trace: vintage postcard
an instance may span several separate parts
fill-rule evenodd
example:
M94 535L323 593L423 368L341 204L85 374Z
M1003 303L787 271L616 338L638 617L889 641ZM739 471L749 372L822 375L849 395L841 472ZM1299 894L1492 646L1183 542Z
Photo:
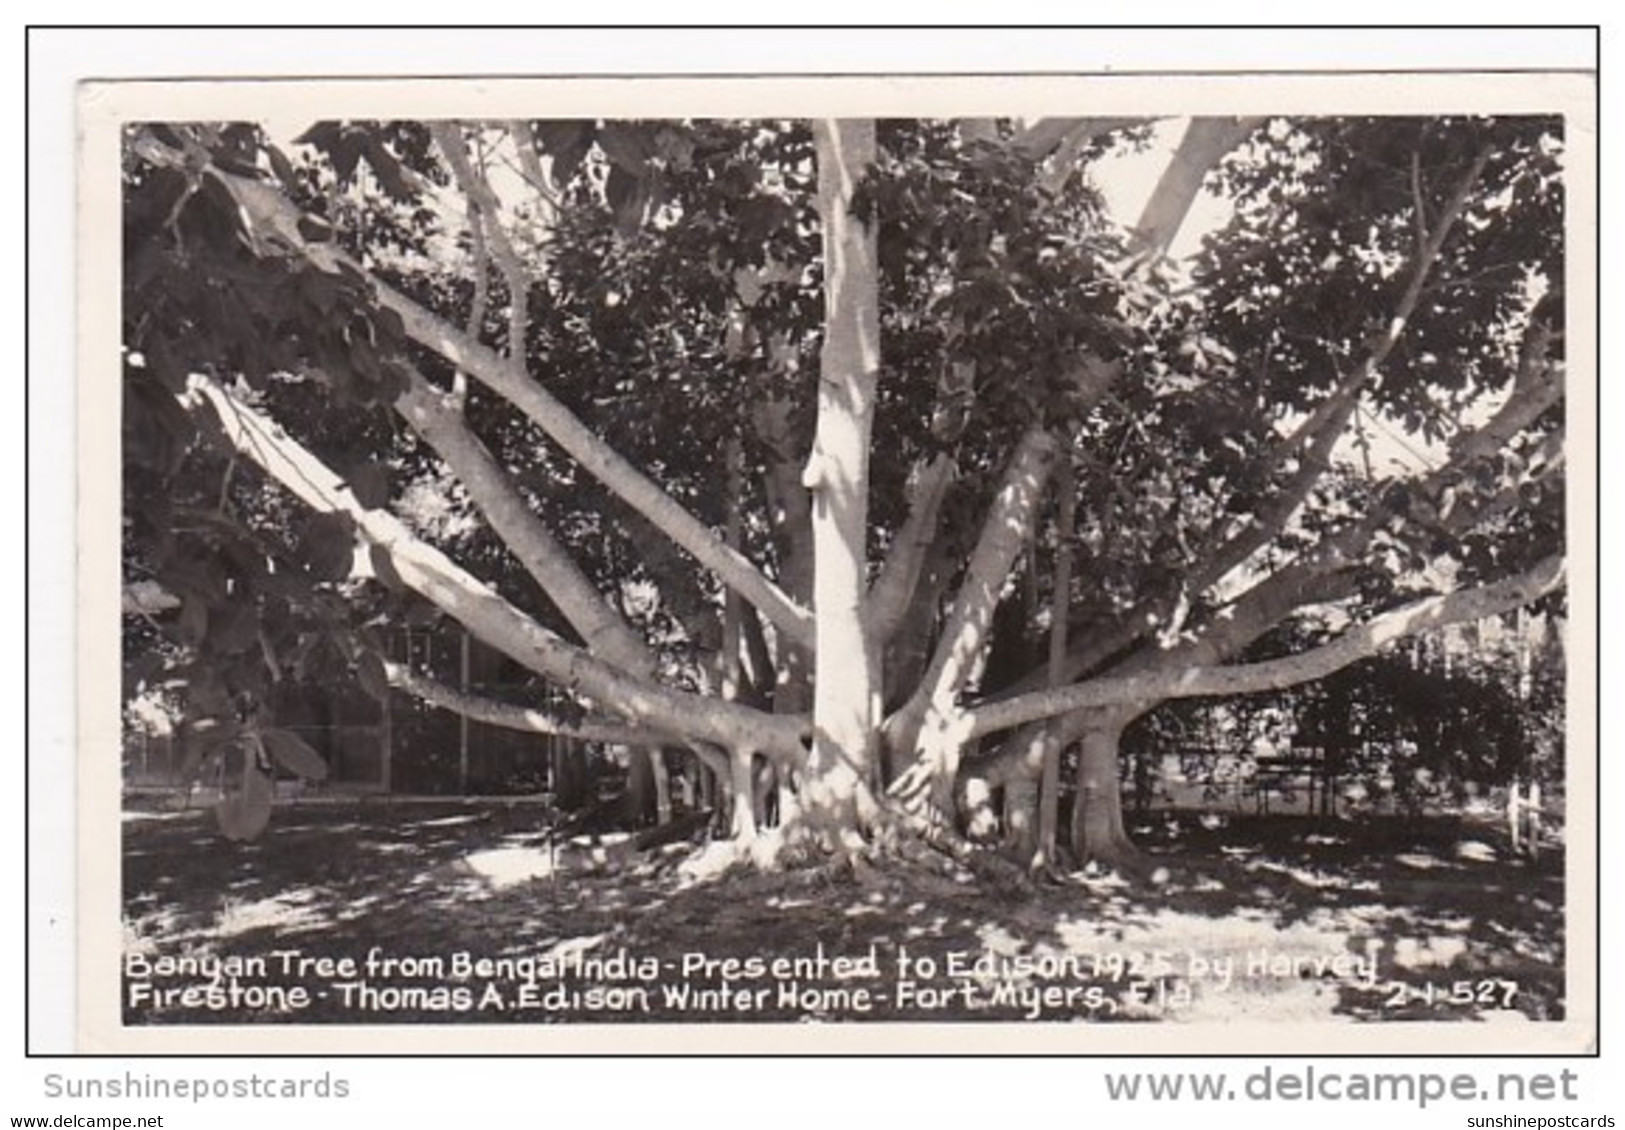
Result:
M1570 72L829 78L100 82L81 87L80 1051L136 1052L1581 1053L1597 1036L1595 77Z

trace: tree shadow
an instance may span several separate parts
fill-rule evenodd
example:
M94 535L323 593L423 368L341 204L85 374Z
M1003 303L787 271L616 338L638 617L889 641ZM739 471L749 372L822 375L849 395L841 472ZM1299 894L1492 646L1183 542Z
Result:
M331 975L277 972L277 984L304 986L313 999L300 1010L219 1011L200 1005L128 1005L127 1023L358 1023L892 1020L1072 1022L1178 1020L1547 1020L1564 1016L1562 853L1532 863L1509 860L1493 829L1451 820L1332 822L1276 817L1138 828L1157 881L1137 885L1108 876L1071 875L1054 882L991 879L942 856L839 872L808 870L765 874L737 868L701 882L678 866L693 850L683 842L596 869L590 853L559 861L545 810L375 803L290 806L255 844L223 841L206 813L132 815L125 823L125 953L148 956L261 956L282 951L359 963L355 978L386 989L430 985L366 959L425 957L551 961L566 953L657 958L660 981L715 996L667 998L653 981L644 1007L632 1013L578 1008L456 1010L430 999L360 1012L333 993ZM577 992L604 983L604 968L558 967L546 980ZM833 961L873 963L876 977L853 977ZM734 989L767 989L742 1012ZM749 962L790 962L748 977ZM854 1003L855 988L872 989L866 1008Z
M1558 1020L1564 1016L1564 864L1561 849L1534 861L1514 857L1498 828L1457 817L1342 820L1307 817L1252 817L1210 822L1190 821L1138 830L1162 882L1095 889L1089 905L1091 931L1124 940L1153 940L1175 950L1197 997L1203 988L1241 1012L1251 1011L1241 998L1256 995L1300 995L1303 1007L1354 1020ZM1220 993L1213 969L1228 960L1233 974ZM1225 1002L1217 999L1192 1015L1225 1015Z
M126 820L123 874L125 952L156 956L256 957L290 950L307 957L362 958L376 947L381 956L468 954L477 957L499 957L588 944L613 933L619 920L658 908L666 894L659 885L623 875L559 874L544 812L523 807L476 810L458 804L401 806L378 803L287 807L259 841L235 844L218 836L208 812L147 815ZM125 1007L127 1023L183 1023L222 1019L205 1008L180 1006L157 1011ZM330 1001L292 1015L257 1018L304 1023L359 1020ZM410 1022L449 1018L410 1008L358 1019ZM321 977L278 976L277 985L323 988Z

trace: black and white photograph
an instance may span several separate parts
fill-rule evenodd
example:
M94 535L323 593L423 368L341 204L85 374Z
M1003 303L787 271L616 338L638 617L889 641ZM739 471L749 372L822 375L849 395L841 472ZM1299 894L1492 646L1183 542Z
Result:
M799 1051L1580 1052L1596 1039L1594 482L1596 131L1591 86L1561 75L1111 77L1107 78L102 83L81 92L86 289L81 422L88 670L107 684L82 700L80 1028L100 1046L141 1051L395 1050L433 1032L437 1049Z

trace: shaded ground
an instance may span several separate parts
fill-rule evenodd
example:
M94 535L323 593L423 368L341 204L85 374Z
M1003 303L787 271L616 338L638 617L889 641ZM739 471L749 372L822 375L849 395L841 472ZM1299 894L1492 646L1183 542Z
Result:
M701 882L683 864L695 850L684 844L596 874L584 852L556 853L547 842L541 811L373 803L284 807L260 842L235 845L217 836L209 813L127 813L125 827L125 1017L127 1023L552 1023L841 1019L1372 1021L1414 1019L1519 1022L1563 1017L1563 870L1560 852L1533 863L1506 860L1495 831L1447 820L1323 824L1281 817L1141 829L1165 881L1142 889L1086 875L1040 886L980 880L955 868L900 864L858 876L729 874Z

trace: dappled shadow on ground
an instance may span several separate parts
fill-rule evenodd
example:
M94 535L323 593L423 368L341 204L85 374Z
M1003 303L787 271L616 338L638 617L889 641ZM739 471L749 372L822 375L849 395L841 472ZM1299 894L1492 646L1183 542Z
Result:
M260 842L241 846L218 838L206 813L133 813L125 820L125 1014L127 1023L587 1022L805 1020L1458 1020L1513 1023L1563 1016L1563 860L1508 861L1492 830L1445 820L1327 824L1284 817L1139 828L1156 881L1136 885L1082 874L1042 883L980 877L948 861L762 875L737 868L703 883L684 870L689 844L596 872L591 852L555 853L538 809L370 804L286 808Z
M1262 816L1205 827L1198 821L1139 830L1142 842L1150 841L1168 875L1161 887L1110 900L1104 918L1121 911L1128 927L1143 929L1147 916L1186 920L1192 935L1213 959L1232 954L1237 969L1252 969L1253 991L1267 996L1292 977L1301 982L1298 993L1315 999L1311 1014L1328 1004L1333 1014L1360 1020L1463 1019L1491 1022L1562 1019L1564 1006L1564 862L1561 852L1550 852L1537 862L1512 857L1498 828L1456 817L1386 818L1358 822ZM1237 994L1233 990L1214 1002L1216 1016L1234 1013Z

